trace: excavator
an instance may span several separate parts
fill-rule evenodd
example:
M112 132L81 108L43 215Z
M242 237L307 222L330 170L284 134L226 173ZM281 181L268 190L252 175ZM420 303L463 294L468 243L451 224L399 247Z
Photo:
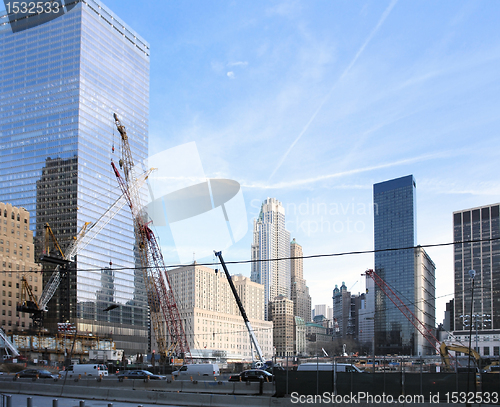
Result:
M454 371L454 370L450 363L450 358L449 351L461 352L470 355L474 358L476 366L479 368L479 363L481 358L479 354L475 350L465 346L456 344L452 344L448 345L443 341L440 346L440 352L442 361L447 371Z
M475 369L476 388L478 392L481 387L481 383L480 362L481 358L478 352L473 349L466 346L456 344L452 344L448 345L443 341L440 346L440 352L442 361L445 367L445 371L451 372L455 371L455 369L451 366L450 362L450 358L449 351L461 352L469 355L474 358L476 369ZM458 372L458 365L456 369Z

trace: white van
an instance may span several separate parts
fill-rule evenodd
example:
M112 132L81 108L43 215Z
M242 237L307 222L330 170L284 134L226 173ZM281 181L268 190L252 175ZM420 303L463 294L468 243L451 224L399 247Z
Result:
M82 378L86 376L91 377L105 376L106 378L108 375L108 370L107 366L100 364L75 364L68 367L66 375L70 378L81 376Z
M338 363L334 365L333 363L319 363L310 362L304 363L298 366L297 371L326 371L347 372L362 373L362 371L357 367L355 365L343 363Z
M220 374L219 366L216 364L208 364L195 364L183 365L179 370L172 372L172 375L177 377L180 376L219 376Z

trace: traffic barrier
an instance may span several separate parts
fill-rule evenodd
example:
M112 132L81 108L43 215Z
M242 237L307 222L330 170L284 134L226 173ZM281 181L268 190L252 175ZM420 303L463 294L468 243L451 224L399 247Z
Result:
M117 381L102 381L110 387L98 386L95 380L82 381L88 382L89 386L83 385L73 385L73 381L63 387L60 383L56 384L50 381L37 383L28 382L29 386L22 382L0 381L0 389L8 389L9 394L22 393L29 395L34 395L64 397L80 399L125 402L165 405L200 406L212 406L222 407L238 405L242 407L249 406L292 406L289 398L277 398L266 396L257 396L259 382L249 384L225 382L200 381L197 385L193 385L190 381L170 383L166 387L166 381L157 381L164 386L163 391L135 390L130 385L132 381L123 384L128 386L119 385ZM255 395L220 394L219 390L224 389L224 393L231 393L236 384L239 388L253 391ZM181 390L173 391L167 387L171 384ZM194 387L205 392L195 393L190 392ZM264 393L268 384L272 387L272 383L264 383ZM423 404L415 407L425 407ZM183 383L185 387L181 389Z

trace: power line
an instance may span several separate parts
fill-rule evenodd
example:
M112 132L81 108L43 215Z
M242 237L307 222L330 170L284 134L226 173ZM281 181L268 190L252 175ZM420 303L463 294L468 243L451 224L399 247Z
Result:
M270 259L242 260L232 261L226 261L226 264L248 264L260 262L266 262L290 260L301 259L308 259L330 257L338 257L342 256L366 254L386 252L393 252L407 250L413 250L419 248L428 248L449 246L459 244L464 244L500 241L500 237L491 238L471 240L432 244L412 246L399 248L392 248L357 251L342 252L311 255L305 256L285 257ZM155 266L139 267L118 267L114 266L113 270L117 271L122 270L141 270L155 268ZM195 264L191 263L189 264L177 264L165 265L166 268L175 268L188 267ZM77 271L101 271L102 267L100 268L78 268ZM210 263L196 263L197 266L217 266L219 262L212 262Z

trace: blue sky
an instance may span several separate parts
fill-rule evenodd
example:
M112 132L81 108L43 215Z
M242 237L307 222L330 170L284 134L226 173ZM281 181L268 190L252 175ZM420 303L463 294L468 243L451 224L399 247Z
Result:
M264 198L275 197L285 204L290 233L303 247L304 255L373 249L372 184L413 173L417 183L417 243L423 245L452 241L452 211L500 202L498 167L500 108L500 39L497 22L500 11L500 2L489 1L251 1L154 1L110 0L103 2L151 44L150 148L153 152L195 140L206 176L234 179L242 184L248 214L249 230L244 238L225 252L225 260L249 260L253 221ZM331 303L332 289L343 282L354 292L365 290L361 272L373 266L373 254L304 261L304 272L314 304ZM445 302L453 297L453 260L451 247L427 249L436 264L437 323L442 321ZM250 274L249 265L231 267L231 273ZM167 262L175 262L175 256L164 247Z

